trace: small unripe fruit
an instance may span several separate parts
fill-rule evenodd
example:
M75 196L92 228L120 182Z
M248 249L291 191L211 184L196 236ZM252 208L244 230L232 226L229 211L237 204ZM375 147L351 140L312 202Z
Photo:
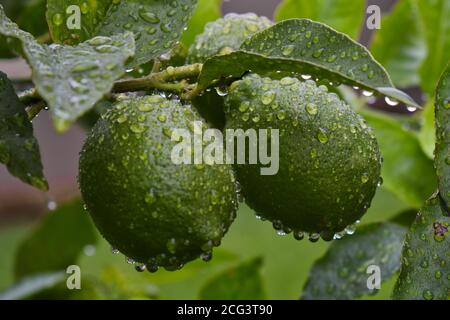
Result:
M329 93L325 86L319 86L313 81L302 82L293 78L284 78L278 81L254 75L250 75L232 84L226 102L227 129L279 129L279 171L274 175L261 175L261 168L268 165L255 164L235 165L238 180L241 185L241 191L248 205L255 210L258 215L273 222L275 229L293 231L297 238L303 238L303 232L311 233L310 240L317 241L319 233L325 240L331 240L336 232L341 231L358 220L368 209L379 182L381 161L377 141L363 119L333 93Z
M250 36L271 26L272 22L268 19L264 17L260 17L251 13L246 14L229 14L222 18L207 24L203 33L197 36L195 42L190 48L187 61L189 64L196 63L202 63L207 59L213 56L218 55L228 54L239 49L242 43Z
M192 108L177 101L170 101L158 96L152 96L121 101L104 114L95 126L87 140L81 154L79 178L80 188L87 208L100 232L112 246L134 261L145 264L148 271L156 271L159 265L170 270L180 269L185 263L202 256L209 259L213 247L218 245L235 217L236 211L236 197L234 177L230 165L177 165L172 162L171 155L173 147L180 141L172 141L172 133L174 129L191 130L193 122L202 120ZM146 268L139 266L140 271Z

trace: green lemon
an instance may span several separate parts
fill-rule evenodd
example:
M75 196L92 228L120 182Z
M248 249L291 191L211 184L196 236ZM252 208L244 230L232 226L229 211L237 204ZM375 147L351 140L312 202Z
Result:
M370 205L380 179L381 158L377 142L364 120L334 94L329 92L325 86L317 86L313 80L302 82L293 78L284 78L278 81L254 75L250 75L232 84L226 100L227 129L265 129L279 129L279 169L275 175L261 175L261 168L269 165L255 164L241 164L235 165L238 180L241 185L241 191L248 205L255 210L258 215L273 222L275 229L288 233L295 230L294 236L300 240L305 232L309 232L311 241L316 241L320 235L327 240L333 239L334 235L355 222L364 214Z
M93 129L82 150L80 161L79 184L85 204L101 234L115 248L134 261L141 263L136 269L156 271L159 265L169 270L180 269L185 263L200 257L206 261L210 259L213 246L218 246L236 216L236 196L234 176L230 165L206 165L174 164L171 157L174 146L184 139L172 132L193 130L193 122L202 120L192 107L173 100L167 100L160 95L122 100L103 115Z
M239 49L242 43L250 36L271 26L272 22L268 19L264 17L259 17L253 13L243 14L233 14L228 14L223 18L207 24L203 33L197 36L194 44L190 47L187 61L189 64L196 63L202 63L207 59L213 56L218 55L228 54Z

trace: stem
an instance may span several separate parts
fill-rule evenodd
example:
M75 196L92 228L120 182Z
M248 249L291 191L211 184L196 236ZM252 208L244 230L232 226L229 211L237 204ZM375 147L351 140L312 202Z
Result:
M201 93L200 87L195 84L190 84L187 79L192 80L196 79L199 75L202 69L202 63L178 67L169 67L164 71L153 73L146 77L137 79L122 80L115 83L113 88L112 93L120 93L142 91L153 89L157 89L171 92L180 93L182 98L190 99ZM46 107L46 103L39 94L36 89L30 89L20 94L19 97L24 104L28 105L27 111L30 121L42 110Z
M30 106L26 109L27 114L30 121L34 119L42 110L46 108L46 102L43 100L40 101Z
M174 84L168 82L198 77L202 68L202 64L195 64L173 68L175 67L169 67L165 70L161 72L151 74L146 77L137 79L123 80L115 83L113 90L114 93L118 93L147 90L152 89L157 89L176 92L182 92L186 87L187 82L183 81Z

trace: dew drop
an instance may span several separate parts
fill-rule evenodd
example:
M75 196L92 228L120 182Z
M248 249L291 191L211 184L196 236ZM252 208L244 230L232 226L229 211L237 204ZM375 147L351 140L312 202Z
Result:
M311 79L311 75L310 75L305 74L301 75L302 79L307 80Z
M143 8L142 7L139 11L139 16L145 21L149 23L156 24L160 22L160 20L157 15L151 12L147 11Z
M426 300L433 300L434 296L432 292L429 290L424 290L423 293L423 298Z
M126 263L131 264L135 264L135 263L134 259L127 257L125 258L126 262Z
M309 236L308 240L313 243L317 242L320 238L320 234L318 233L311 233Z
M365 91L362 91L363 96L368 97L369 97L373 96L373 92L364 90Z
M328 142L329 140L329 139L326 133L323 129L320 129L318 134L317 137L319 141L320 142L324 144Z
M139 264L141 265L136 265L135 268L136 271L139 272L144 272L146 269L146 265L144 264Z
M295 239L299 241L304 239L305 234L303 233L305 232L299 231L297 230L296 232L295 230L293 234Z
M392 106L396 106L400 103L399 102L395 100L388 97L385 97L385 100L388 105Z
M62 15L58 13L56 14L52 17L52 19L53 23L57 26L59 26L63 24L64 20Z
M117 248L113 247L111 247L111 252L114 254L119 254L119 250Z
M286 46L282 51L282 54L285 56L290 56L293 52L295 48L296 47L292 45L288 45L290 46Z
M267 91L269 92L264 93L261 99L261 101L264 105L268 105L274 101L276 93L272 91Z
M318 111L317 105L316 105L313 103L308 103L306 106L306 112L307 110L308 114L313 115L317 115Z

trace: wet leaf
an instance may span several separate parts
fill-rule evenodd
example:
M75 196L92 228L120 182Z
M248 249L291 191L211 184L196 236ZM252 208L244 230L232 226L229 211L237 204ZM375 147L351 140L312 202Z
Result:
M362 113L369 124L373 129L381 150L384 160L381 174L384 181L383 186L414 208L420 208L422 204L436 188L436 177L433 166L433 162L424 153L417 138L416 134L403 127L401 123L395 119L385 114L366 111Z
M275 20L278 21L294 18L306 18L325 23L335 29L339 31L347 34L354 39L357 39L362 23L364 17L365 1L363 0L319 0L313 1L307 0L283 0L277 9L275 15Z
M257 258L250 261L231 268L221 273L212 279L209 280L200 291L200 299L207 300L260 300L265 298L265 292L263 286L263 281L260 274L260 269L262 265L262 258Z
M36 42L32 35L19 29L17 25L7 18L0 6L0 34L13 38L20 46L33 71L32 79L39 94L49 105L55 127L59 131L65 131L77 119L89 110L107 93L112 89L114 82L125 73L125 63L134 53L134 39L131 33L116 35L111 38L105 37L97 37L80 44L75 47L54 45L50 46L42 45Z
M47 272L62 270L75 263L80 254L86 246L95 244L97 240L97 235L89 217L83 209L82 202L79 200L64 205L55 211L48 214L38 226L29 235L21 244L17 251L15 262L15 270L16 278L22 278L30 275Z
M418 214L415 221L407 235L402 254L402 262L400 275L396 284L393 294L393 299L422 300L448 300L450 296L450 257L449 253L450 243L450 217L444 215L441 208L439 197L435 194L421 210Z
M44 273L25 278L12 287L0 294L0 300L14 300L25 299L31 296L48 289L52 288L57 285L63 281L65 277L65 273L62 271L57 272Z
M382 28L376 32L370 48L374 56L387 70L392 78L394 84L404 87L412 85L416 85L420 83L418 72L421 63L425 56L426 49L423 37L423 31L420 24L420 19L416 3L410 0L404 0L398 2L391 13L382 19Z
M10 173L20 179L24 182L44 191L48 190L48 184L43 174L43 167L41 161L39 147L38 143L33 134L33 127L25 110L25 106L21 103L15 92L13 87L6 75L0 71L0 162L6 165Z
M133 1L119 0L90 1L80 0L48 0L47 19L54 41L58 43L75 44L89 39L95 36L112 36L128 31L133 32L136 40L136 54L131 64L136 67L170 51L180 38L195 8L197 0L137 0ZM81 14L81 29L69 29L67 24L71 22L71 14L67 13L68 7L77 5Z
M439 80L442 71L445 67L450 59L450 25L448 17L450 16L450 2L447 0L421 0L417 2L425 32L425 36L427 47L427 55L420 68L421 83L422 87L432 98L436 84Z
M447 209L450 213L450 65L449 63L440 80L436 91L435 106L436 147L435 158L435 164L438 177L440 194L442 198L447 206Z
M314 264L310 272L310 276L303 290L302 299L335 299L340 300L357 298L365 294L378 292L368 288L368 279L374 272L370 270L368 266L379 266L382 281L389 279L400 267L400 258L403 241L407 229L392 223L375 223L358 228L355 234L333 242L325 255Z
M190 21L189 22L187 30L182 35L181 42L184 46L188 47L195 41L195 36L203 32L205 26L207 22L214 21L221 17L221 8L222 0L198 0L198 4Z
M199 84L201 89L208 87L216 80L226 77L241 77L245 72L250 71L264 75L273 73L274 71L289 72L296 76L308 74L321 80L326 79L336 84L342 83L389 96L407 104L419 107L411 98L404 93L394 88L388 75L383 67L374 59L366 48L355 42L347 36L332 29L324 24L305 19L294 19L281 22L263 31L256 34L241 45L241 51L208 59L205 63L199 79Z

